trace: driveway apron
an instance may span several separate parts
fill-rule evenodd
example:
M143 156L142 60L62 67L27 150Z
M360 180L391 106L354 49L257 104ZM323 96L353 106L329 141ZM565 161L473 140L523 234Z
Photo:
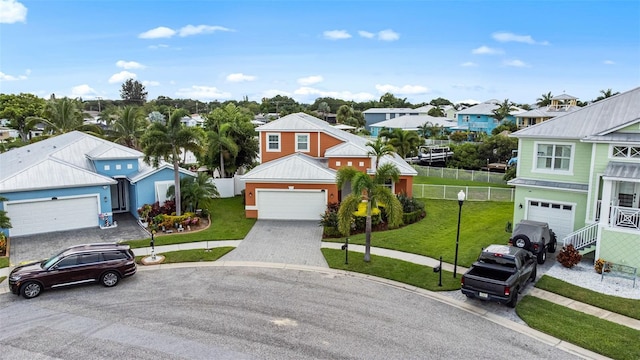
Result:
M148 233L138 225L134 217L129 214L117 214L114 218L117 222L117 227L101 229L99 227L47 233L15 237L11 237L10 242L10 261L13 266L25 261L39 260L51 257L67 247L81 244L105 242L113 242L142 239L151 237Z
M317 221L289 221L267 220L258 220L245 238L236 249L221 258L222 261L239 261L262 262L294 264L322 267L329 267L320 250L323 230Z

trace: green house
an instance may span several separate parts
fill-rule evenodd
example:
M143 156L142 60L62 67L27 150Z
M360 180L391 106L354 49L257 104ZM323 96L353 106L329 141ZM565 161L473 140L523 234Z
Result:
M572 244L583 254L595 252L594 258L640 268L640 87L621 94L605 99L569 113L555 117L542 123L519 130L511 135L518 138L519 157L517 167L517 177L508 183L515 186L514 224L523 219L546 221L557 235L559 243L563 245Z

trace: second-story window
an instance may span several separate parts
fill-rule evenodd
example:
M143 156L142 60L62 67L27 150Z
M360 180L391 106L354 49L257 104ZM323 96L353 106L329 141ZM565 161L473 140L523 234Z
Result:
M619 158L640 158L640 147L632 146L613 146L612 151L612 157Z
M536 168L539 170L560 171L571 171L571 159L572 147L571 145L549 144L538 144L537 147Z
M276 134L271 133L273 134L267 134L267 151L276 152L280 151L280 134L274 133Z
M309 152L310 148L309 141L309 134L296 134L296 151L301 152Z

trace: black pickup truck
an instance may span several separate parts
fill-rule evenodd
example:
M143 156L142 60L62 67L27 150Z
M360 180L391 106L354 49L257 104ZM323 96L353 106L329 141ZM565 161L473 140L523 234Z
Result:
M518 299L518 294L526 285L528 280L535 280L537 273L536 257L529 251L517 247L502 245L491 245L482 251L477 260L467 272L461 277L461 291L469 298L477 298L483 300L494 301L505 304L514 308Z

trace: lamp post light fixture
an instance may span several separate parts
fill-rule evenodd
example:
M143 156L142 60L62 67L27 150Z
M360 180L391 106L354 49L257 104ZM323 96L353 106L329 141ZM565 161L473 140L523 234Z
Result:
M461 210L462 206L465 199L465 194L463 190L459 190L461 191L458 194L458 201L459 207L458 222L457 227L456 244L455 251L454 268L453 277L456 278L457 274L457 262L458 258L459 240L460 230Z

